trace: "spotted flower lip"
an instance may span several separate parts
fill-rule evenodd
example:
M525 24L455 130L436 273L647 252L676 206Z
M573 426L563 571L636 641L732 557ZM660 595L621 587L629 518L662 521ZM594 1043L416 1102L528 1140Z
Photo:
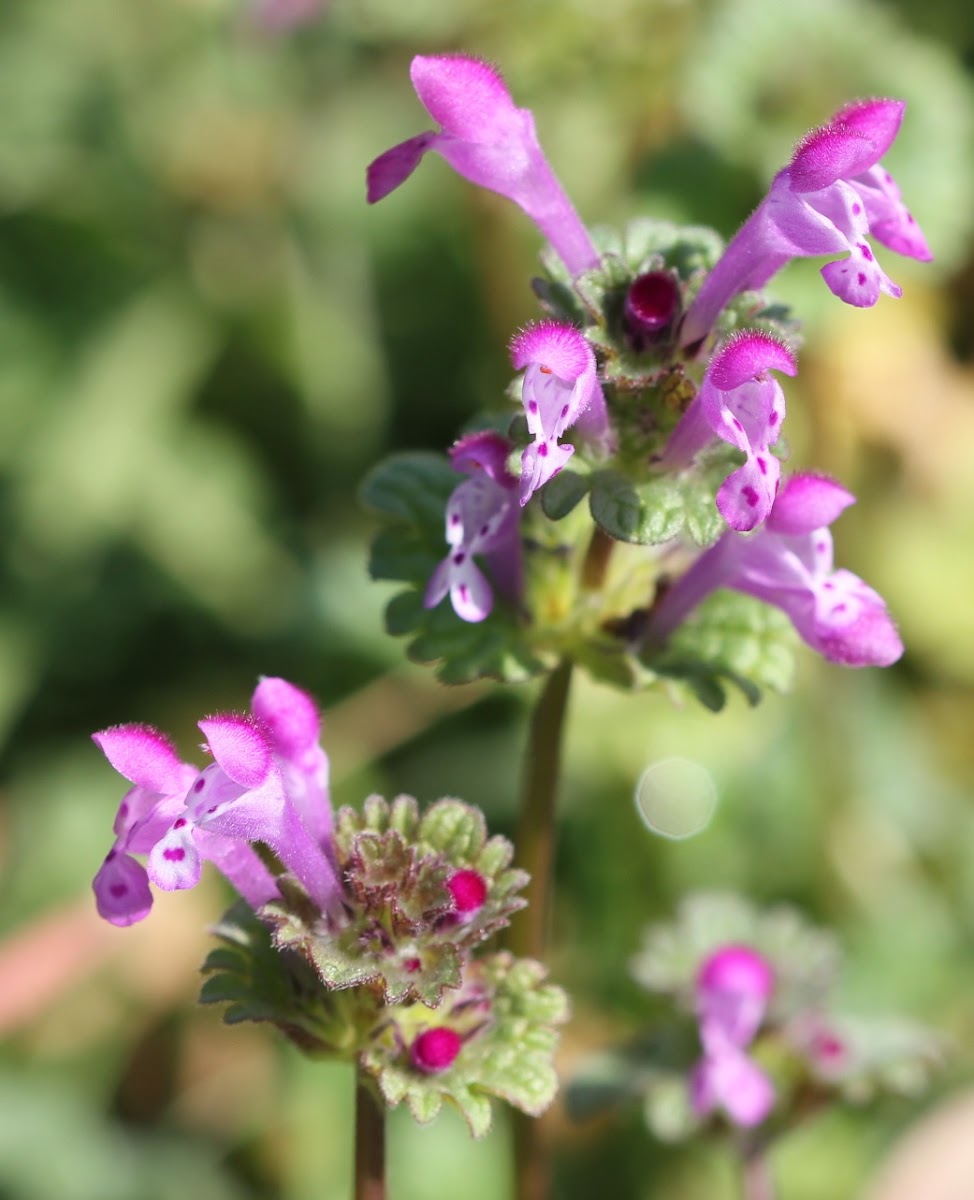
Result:
M828 660L848 666L889 666L902 656L903 644L881 596L851 572L833 567L833 541L828 527L855 498L833 480L810 474L794 475L780 491L764 526L746 537L729 531L699 557L687 572L669 588L650 619L649 636L663 643L698 604L718 588L725 587L744 592L781 609L787 614L801 637Z
M439 132L424 132L400 143L375 159L367 169L367 202L375 203L406 181L428 150L440 154L463 178L512 199L534 221L574 276L598 264L599 256L588 233L541 150L530 110L517 108L498 70L480 59L459 55L414 57L410 70L411 80L421 102L441 128Z
M535 440L523 451L519 492L522 508L534 493L562 469L574 453L574 446L558 442L569 427L577 424L584 435L597 442L608 438L608 420L605 401L598 379L594 352L582 333L571 324L549 320L525 328L512 339L510 347L512 363L516 370L523 370L522 399L529 431Z
M872 307L882 291L897 298L902 290L881 270L867 238L871 235L895 252L926 262L933 258L920 227L902 201L894 179L878 162L896 138L906 106L899 100L873 99L853 102L840 109L826 125L809 133L799 144L790 163L775 178L766 197L728 245L726 251L710 273L688 311L681 334L682 345L695 346L708 334L721 310L737 293L762 287L792 258L834 254L846 255L825 265L820 271L831 291L845 302L858 307Z
M768 372L775 370L794 377L798 365L792 352L779 340L760 331L746 330L732 337L710 362L699 391L672 434L659 463L662 467L677 468L689 464L716 436L745 453L745 464L726 478L717 495L717 507L731 528L741 532L752 530L768 517L777 494L781 465L769 449L777 442L786 410L782 387Z
M180 760L170 740L149 726L123 725L92 735L111 763L134 786L124 798L115 823L116 840L93 882L99 913L113 924L128 925L144 918L153 905L149 881L166 891L190 888L198 882L203 861L212 861L250 905L257 909L279 894L274 878L252 845L265 842L294 874L324 912L337 904L341 889L330 856L331 815L327 789L327 760L317 743L318 716L310 697L283 679L262 679L253 698L256 717L221 713L198 722L214 761L202 771ZM137 853L148 855L145 867L134 857Z
M489 581L474 559L474 555L482 555L487 561L495 584L508 595L516 596L520 589L521 575L516 496L517 482L507 469L507 458L511 449L510 443L498 434L488 431L470 435L457 442L449 453L455 470L468 476L453 492L447 504L445 519L445 535L450 551L433 572L424 595L424 607L433 608L449 595L454 610L462 620L472 623L483 621L493 609L494 593Z

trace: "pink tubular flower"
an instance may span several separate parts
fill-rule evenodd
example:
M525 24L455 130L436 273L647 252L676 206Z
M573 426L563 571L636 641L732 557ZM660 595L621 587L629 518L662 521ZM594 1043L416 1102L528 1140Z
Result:
M92 735L116 771L134 785L123 798L114 823L115 841L93 882L98 912L106 921L119 926L127 926L144 918L152 907L152 898L145 869L132 854L148 852L183 806L183 799L196 774L196 768L181 761L171 741L150 726L130 724L114 727Z
M461 619L473 623L484 620L493 609L493 592L489 582L474 560L475 553L487 557L495 585L514 596L520 589L520 550L518 534L518 510L515 498L516 480L507 470L506 461L511 448L506 439L490 431L471 435L458 441L450 451L453 468L470 476L458 485L447 503L445 537L451 550L432 573L424 598L424 607L433 608L449 594L454 610Z
M595 440L604 440L608 435L608 422L604 397L596 375L596 361L591 347L578 329L569 324L547 320L524 329L512 339L510 349L514 369L524 370L522 397L529 430L536 440L523 451L520 485L520 502L523 507L533 494L562 469L574 452L574 446L558 444L558 440L569 426L578 423L583 431Z
M649 635L663 641L679 626L691 610L713 591L723 586L746 593L782 609L790 618L800 636L828 660L850 666L889 666L902 655L903 645L881 597L851 572L833 569L833 541L828 527L855 498L833 481L813 475L796 475L781 489L764 527L747 537L728 532L698 558L684 576L670 588L654 612Z
M827 125L808 134L799 145L790 164L775 177L768 195L732 240L689 309L680 340L685 346L697 343L708 333L721 310L740 291L760 288L792 258L841 253L846 257L828 263L821 272L831 291L847 303L860 307L874 306L881 291L898 298L901 292L877 263L866 236L870 234L894 251L925 262L932 257L920 228L902 202L894 179L878 163L898 134L905 107L903 101L874 99L852 103L837 112Z
M193 887L199 880L202 860L211 860L255 909L279 894L275 880L250 843L264 842L295 875L324 913L339 901L340 885L329 857L330 809L327 791L327 761L319 747L308 742L311 731L317 732L318 716L309 697L282 679L263 679L254 695L254 708L263 720L230 714L209 717L199 723L215 761L198 774L194 767L180 762L169 741L150 727L123 725L92 736L114 767L136 785L123 801L115 826L116 843L93 881L99 913L113 924L129 925L148 915L152 902L148 881L167 891ZM146 868L131 856L135 852L149 855Z
M376 203L409 177L427 151L436 151L465 179L512 199L535 222L574 276L598 263L598 255L585 228L550 167L537 140L532 112L516 107L497 69L478 59L450 55L413 58L410 73L415 92L442 131L422 133L390 149L372 162L367 171L367 202Z
M702 964L696 983L696 1005L704 1054L694 1071L691 1081L691 1102L696 1113L704 1117L718 1107L723 1108L734 1124L749 1127L764 1121L774 1104L774 1089L768 1077L744 1052L759 1031L774 984L773 975L767 960L751 947L729 944L713 952Z
M727 478L717 494L717 506L730 527L738 531L750 531L766 519L774 503L780 476L780 465L769 449L777 441L786 409L781 385L768 373L773 369L794 376L798 366L791 351L771 335L749 329L736 335L712 358L698 393L672 433L660 464L676 468L687 464L716 436L745 453L746 463Z

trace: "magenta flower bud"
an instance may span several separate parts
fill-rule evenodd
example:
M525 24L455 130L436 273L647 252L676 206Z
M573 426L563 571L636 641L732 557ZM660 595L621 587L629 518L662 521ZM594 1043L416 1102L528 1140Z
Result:
M413 1042L411 1048L412 1063L416 1069L428 1074L440 1073L452 1066L462 1047L462 1037L454 1030L445 1026L434 1026L422 1032Z
M428 150L440 154L455 171L475 184L494 191L514 201L534 221L574 276L599 262L592 240L548 163L537 139L532 112L516 107L498 70L481 60L458 55L414 57L410 71L415 92L442 131L422 133L390 149L373 161L367 169L367 202L376 203L408 178Z
M631 342L637 351L641 351L662 337L673 326L680 311L681 299L678 285L672 274L666 271L658 270L642 274L633 281L627 293L624 306L624 318Z
M488 887L486 880L475 870L467 868L456 871L445 884L453 899L455 911L462 916L468 916L479 910L487 899Z

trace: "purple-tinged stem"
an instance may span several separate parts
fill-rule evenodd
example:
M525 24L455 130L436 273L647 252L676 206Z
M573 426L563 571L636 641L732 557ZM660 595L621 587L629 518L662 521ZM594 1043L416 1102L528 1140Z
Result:
M362 1074L361 1068L357 1068L356 1078L355 1131L355 1171L354 1200L386 1200L387 1195L385 1167L385 1112L370 1083Z

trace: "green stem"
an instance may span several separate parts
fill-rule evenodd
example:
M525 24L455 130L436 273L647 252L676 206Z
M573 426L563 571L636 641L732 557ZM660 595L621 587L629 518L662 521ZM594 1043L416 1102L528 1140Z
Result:
M525 893L529 905L514 916L508 939L509 949L518 956L544 960L546 956L552 899L555 834L555 814L563 733L572 669L571 661L566 659L549 675L532 716L524 763L520 811L516 836L516 862L532 876ZM515 1153L515 1200L547 1200L551 1190L550 1152L539 1119L517 1112L513 1113Z
M596 525L581 568L580 580L583 590L591 592L600 591L604 584L610 557L617 542Z
M371 1084L363 1075L360 1066L356 1071L355 1137L355 1181L354 1200L386 1200L385 1161L385 1110L375 1093Z
M533 713L525 756L519 816L515 839L516 862L532 876L525 892L528 906L513 917L508 941L509 948L517 956L544 959L547 945L553 884L556 803L559 779L562 738L572 667L571 660L563 660L549 676Z
M766 1151L763 1146L755 1145L743 1156L743 1200L775 1200L775 1188Z

